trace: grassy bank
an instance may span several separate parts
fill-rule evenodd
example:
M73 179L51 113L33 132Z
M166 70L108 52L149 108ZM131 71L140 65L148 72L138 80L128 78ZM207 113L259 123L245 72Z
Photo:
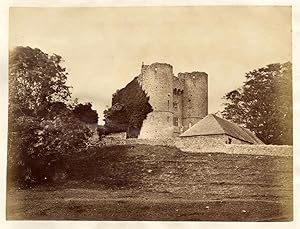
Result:
M7 219L58 219L111 220L234 220L257 221L275 221L290 220L292 216L292 159L288 157L258 156L244 155L232 155L212 152L208 153L185 153L175 148L159 146L139 145L131 146L115 146L103 148L91 148L86 154L78 155L69 158L68 177L63 183L35 186L24 189L13 188L8 192Z

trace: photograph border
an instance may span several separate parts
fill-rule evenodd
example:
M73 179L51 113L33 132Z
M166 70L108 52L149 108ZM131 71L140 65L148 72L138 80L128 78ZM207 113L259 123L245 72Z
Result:
M132 6L176 6L223 5L236 5L237 1L231 0L214 0L213 2L208 0L196 1L195 0L189 1L162 1L133 1L128 0L124 1L99 1L93 0L89 1L79 0L48 1L38 0L27 1L18 0L6 1L1 1L1 12L0 25L1 31L0 42L2 53L0 62L1 76L1 92L0 101L1 107L0 111L1 123L0 127L1 133L0 144L1 148L0 169L1 167L0 186L1 192L0 201L1 205L0 212L0 216L1 220L0 225L1 228L44 228L71 227L75 228L88 227L115 228L138 228L142 227L151 228L196 228L200 227L211 228L216 228L220 227L225 228L254 228L296 228L300 226L299 213L300 196L296 193L300 193L300 147L299 142L300 136L299 132L300 128L300 106L299 102L300 94L300 48L299 50L300 41L299 37L300 29L299 25L300 21L299 1L281 0L265 0L258 1L240 0L237 5L292 5L293 40L292 42L293 48L292 52L293 74L293 126L294 132L293 137L294 141L293 150L293 173L294 177L293 182L294 192L294 220L291 222L270 222L266 223L246 222L208 222L204 221L196 222L164 222L158 221L154 222L140 221L135 221L131 222L125 221L55 221L6 221L6 208L5 204L6 200L6 186L7 126L8 83L8 17L9 7L90 7L117 6L127 7Z

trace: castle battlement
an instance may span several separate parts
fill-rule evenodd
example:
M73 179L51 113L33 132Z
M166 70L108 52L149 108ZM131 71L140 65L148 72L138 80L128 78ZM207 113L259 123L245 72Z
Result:
M195 79L198 78L196 79L203 77L208 77L208 74L204 72L194 71L192 72L190 72L178 73L178 78L184 80L187 78L191 78Z
M155 62L157 63L153 63L150 65L146 65L142 64L141 71L142 75L145 71L169 71L173 72L173 66L167 63L161 63Z

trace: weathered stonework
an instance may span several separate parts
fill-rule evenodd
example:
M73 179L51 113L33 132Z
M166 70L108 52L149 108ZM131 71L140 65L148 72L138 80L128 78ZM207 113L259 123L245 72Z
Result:
M226 144L225 142L229 137L225 135L211 135L209 136L199 136L179 138L179 137L174 138L150 139L139 139L133 138L129 139L123 138L105 138L98 142L99 147L122 145L131 145L129 146L137 145L160 146L174 147L179 149L184 152L195 153L214 153L237 154L253 155L260 156L264 155L275 156L284 156L293 157L293 147L286 145L250 145L246 143L239 142L235 138L234 143L230 144Z
M176 142L176 147L177 147L184 151L189 152L223 152L224 150L225 143L226 139L226 135L210 135L208 136L196 136L186 137L180 138L180 140Z
M149 113L146 120L143 123L139 138L154 138L154 139L174 137L178 135L196 123L208 114L208 75L203 72L179 73L177 78L173 72L173 68L170 64L160 63L156 63L149 65L142 65L141 73L138 77L138 81L149 98L149 102L154 112Z

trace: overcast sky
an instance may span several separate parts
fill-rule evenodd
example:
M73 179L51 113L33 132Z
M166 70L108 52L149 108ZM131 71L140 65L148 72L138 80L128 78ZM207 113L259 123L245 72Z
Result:
M10 8L10 48L19 45L39 48L46 53L55 53L61 55L65 60L64 64L70 74L68 84L73 86L72 93L81 102L92 102L93 106L97 110L101 121L105 107L111 105L111 94L123 87L140 73L141 63L150 64L156 62L168 63L173 65L174 73L190 71L203 71L209 74L209 114L222 109L222 95L242 85L245 73L254 69L273 63L291 61L291 7L250 7L171 7L109 8Z

